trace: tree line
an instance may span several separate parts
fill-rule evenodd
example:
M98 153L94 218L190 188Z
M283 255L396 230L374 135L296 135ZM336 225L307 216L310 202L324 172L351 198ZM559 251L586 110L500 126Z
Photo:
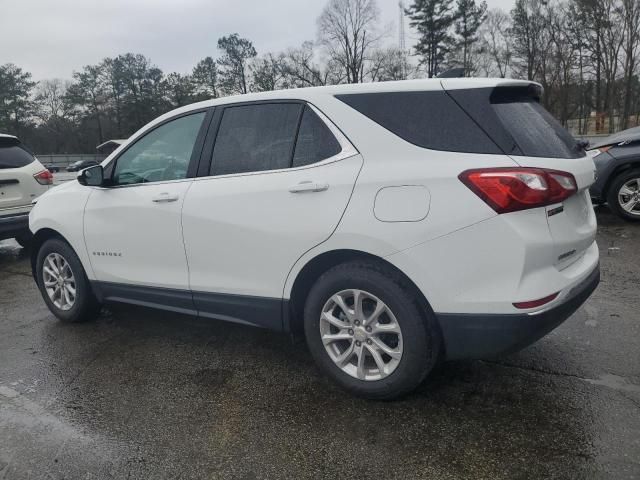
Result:
M199 61L189 73L165 73L145 55L126 53L74 71L71 79L51 79L34 82L30 73L13 64L0 65L0 132L17 134L38 153L74 153L95 151L95 146L111 138L125 138L152 119L168 110L201 100L256 91L347 83L371 82L436 76L449 68L463 68L466 75L522 78L540 82L545 89L544 104L559 120L577 134L604 133L640 124L639 56L640 52L640 0L516 0L513 10L489 9L483 0L413 0L404 10L416 42L406 52L391 44L391 29L382 25L376 0L329 0L318 19L316 39L280 52L258 53L251 40L232 33L218 39L215 54Z

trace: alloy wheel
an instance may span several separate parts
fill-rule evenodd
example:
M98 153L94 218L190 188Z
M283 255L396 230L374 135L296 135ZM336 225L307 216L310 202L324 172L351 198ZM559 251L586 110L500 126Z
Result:
M380 299L368 292L356 289L342 290L330 297L323 307L320 320L320 335L326 351L331 359L342 371L355 378L367 381L375 381L387 377L397 368L403 353L403 343L400 325L390 308Z
M629 214L635 216L640 216L640 178L634 178L623 184L618 193L618 202L621 208Z
M58 253L51 253L44 259L42 276L44 287L50 300L55 306L61 310L66 311L70 310L74 305L76 300L76 281L72 270L69 264L63 256Z

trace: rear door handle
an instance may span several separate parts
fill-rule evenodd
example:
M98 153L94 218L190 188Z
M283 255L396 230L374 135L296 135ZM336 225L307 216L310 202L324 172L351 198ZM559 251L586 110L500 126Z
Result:
M294 193L315 192L319 192L326 191L329 187L329 185L325 183L317 183L310 181L305 181L300 183L289 188L289 192Z
M178 200L179 196L175 194L170 194L166 192L164 192L152 198L153 203L165 203L174 202Z

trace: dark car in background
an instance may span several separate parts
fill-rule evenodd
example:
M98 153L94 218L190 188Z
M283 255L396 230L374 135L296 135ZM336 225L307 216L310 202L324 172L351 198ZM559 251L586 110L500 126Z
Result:
M615 134L593 144L588 152L592 157L596 166L596 181L589 190L594 201L601 204L607 203L612 211L624 219L632 221L640 221L640 127L636 127Z
M44 165L50 172L55 173L59 172L60 171L60 167L57 165L52 163L48 163Z
M67 172L72 172L79 171L92 166L98 165L98 162L97 162L93 160L80 160L82 161L77 161L70 164L66 169Z

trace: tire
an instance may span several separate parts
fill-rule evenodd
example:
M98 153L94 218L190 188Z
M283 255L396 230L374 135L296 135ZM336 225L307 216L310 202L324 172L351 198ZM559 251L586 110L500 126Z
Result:
M33 237L33 235L29 232L17 236L16 235L15 240L22 248L27 249L31 248L31 244Z
M623 172L614 178L607 192L607 202L610 208L615 214L624 219L630 221L640 221L640 170L638 169ZM622 205L620 195L622 187L635 180L636 190L638 192L635 197L638 202L633 213L626 210ZM621 197L624 198L634 198L630 195ZM633 188L629 189L633 192Z
M95 318L99 313L101 307L92 290L83 267L78 257L74 251L67 243L60 239L54 238L44 242L37 253L36 270L37 283L45 302L52 313L61 321L67 323L75 323L89 320ZM47 272L57 273L53 267L65 264L69 266L61 269L68 280L70 270L73 280L73 286L75 286L75 297L69 297L74 299L71 305L66 301L64 296L56 295L52 299L45 284L45 280L50 284L51 277L56 278ZM45 271L45 261L47 265L47 271ZM54 289L61 285L57 284L53 288ZM64 262L59 262L60 257ZM50 261L55 262L52 266ZM67 285L71 285L70 280ZM59 304L53 303L57 301Z
M342 264L332 268L322 275L313 286L307 298L304 311L304 323L306 340L312 356L322 371L343 388L357 396L377 400L388 400L399 397L413 391L425 378L437 363L442 343L436 321L432 313L421 307L409 287L405 285L401 276L387 267L368 261L357 261ZM366 329L373 328L373 333L367 333L353 306L356 294L363 299L362 320L370 319ZM376 361L371 349L383 352L378 346L383 338L385 346L396 358L381 354ZM326 349L322 337L338 334L350 338L330 343ZM380 303L386 308L377 322L371 320ZM401 333L376 333L374 329L397 329L398 325ZM349 315L336 303L337 295L345 302ZM351 357L339 367L336 362L345 356ZM365 351L362 370L358 368L360 356ZM328 322L324 313L328 310L333 320ZM384 370L378 367L380 358L385 363ZM342 319L338 327L331 322ZM354 348L353 355L348 352L350 347ZM349 299L352 290L357 292ZM397 359L397 352L402 353Z

